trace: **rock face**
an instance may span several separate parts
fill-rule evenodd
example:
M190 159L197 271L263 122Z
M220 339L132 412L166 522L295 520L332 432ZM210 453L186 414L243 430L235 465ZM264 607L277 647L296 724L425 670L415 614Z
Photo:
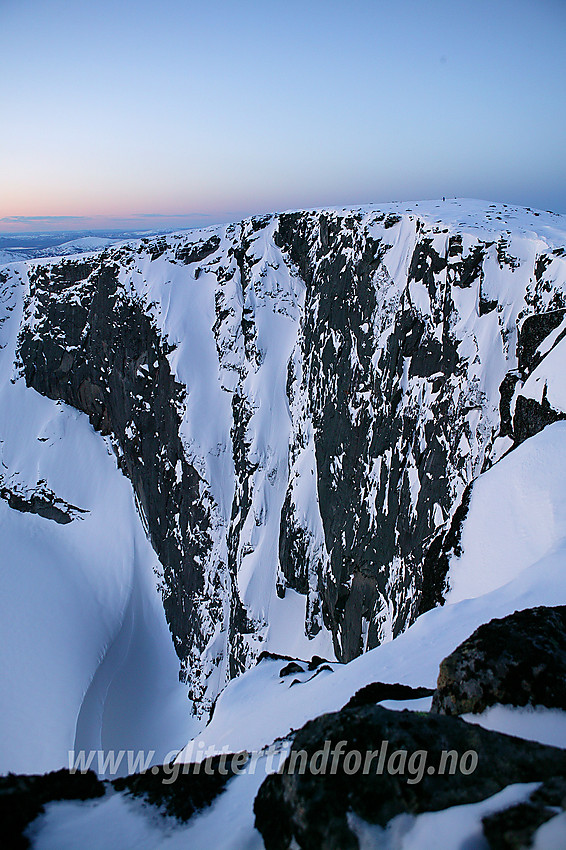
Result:
M199 645L199 631L190 624L199 621L194 600L202 590L204 579L202 570L191 568L194 558L205 558L210 550L210 509L200 489L200 478L186 458L179 434L184 388L176 382L166 356L172 349L163 341L140 303L126 294L118 279L120 265L102 256L91 262L77 261L32 268L29 277L28 321L22 329L18 346L27 385L49 397L62 400L88 414L94 428L112 436L124 472L132 481L140 513L163 567L164 606L180 659L186 659Z
M369 822L384 826L395 816L404 812L416 814L479 801L496 793L508 784L547 779L566 770L566 752L486 730L455 718L390 711L373 705L324 715L306 724L296 735L291 752L280 773L270 775L261 786L254 805L256 827L261 833L267 850L287 850L296 844L304 850L357 850L359 843L349 824L349 812ZM368 753L376 753L366 772L364 767ZM378 754L385 750L385 756L380 763ZM324 761L325 743L329 754ZM333 773L333 753L337 754Z
M502 619L496 619L481 626L449 656L442 661L431 711L444 714L482 713L489 706L499 703L517 706L538 705L566 710L566 607L541 607L519 611Z
M564 414L544 369L563 342L566 305L566 260L557 241L562 219L499 207L461 204L449 207L331 210L256 218L234 225L116 246L85 258L28 263L16 272L0 272L0 302L22 292L25 305L16 362L29 387L87 413L94 427L108 436L134 489L140 514L159 559L164 607L184 675L199 706L208 708L226 681L251 665L264 648L286 652L286 646L270 646L271 610L293 590L306 597L303 622L292 624L309 638L330 633L337 659L346 661L399 633L423 611L442 602L450 556L457 551L472 481L510 447Z

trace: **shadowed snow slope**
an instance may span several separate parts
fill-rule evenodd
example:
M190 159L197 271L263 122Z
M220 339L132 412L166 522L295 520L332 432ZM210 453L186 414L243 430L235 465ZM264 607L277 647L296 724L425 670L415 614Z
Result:
M0 772L42 772L68 765L68 750L84 748L140 748L155 750L157 760L179 745L190 729L186 688L178 684L178 666L152 571L158 561L147 540L134 506L131 485L118 469L112 448L96 434L85 415L27 389L22 380L11 381L20 303L14 297L14 310L5 314L7 321L0 325L0 486L30 502L34 493L68 508L74 519L64 523L12 508L0 498L0 576L2 668L0 694Z

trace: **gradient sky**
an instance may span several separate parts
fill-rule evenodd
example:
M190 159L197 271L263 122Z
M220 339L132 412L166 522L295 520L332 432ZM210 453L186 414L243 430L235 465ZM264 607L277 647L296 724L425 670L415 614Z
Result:
M183 226L234 219L244 214L290 208L455 196L483 198L566 212L566 0L252 0L4 0L0 0L0 116L0 231L98 227Z

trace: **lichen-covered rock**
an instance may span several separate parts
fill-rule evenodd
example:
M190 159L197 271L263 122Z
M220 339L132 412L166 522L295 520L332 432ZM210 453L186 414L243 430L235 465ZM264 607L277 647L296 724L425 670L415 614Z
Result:
M445 714L481 713L489 706L500 703L518 706L535 705L566 709L566 606L552 607L540 607L520 611L501 619L495 619L481 626L446 658L441 663L437 686L433 699L432 711Z
M521 740L466 723L458 718L404 711L389 711L378 706L367 706L324 715L306 724L295 736L292 749L281 771L268 777L261 786L254 804L256 828L261 832L267 850L289 850L294 840L301 850L358 850L358 841L348 824L348 814L352 812L367 822L384 826L395 816L404 812L416 814L479 801L493 795L509 784L546 779L566 771L566 751ZM368 755L374 754L366 770Z

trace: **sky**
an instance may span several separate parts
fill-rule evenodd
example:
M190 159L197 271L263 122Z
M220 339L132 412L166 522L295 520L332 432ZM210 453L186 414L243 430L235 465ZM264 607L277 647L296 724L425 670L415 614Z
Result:
M566 1L557 0L205 0L0 0L0 232L103 228L193 226L237 219L245 215L287 209L459 196L488 199L566 213L566 49Z

